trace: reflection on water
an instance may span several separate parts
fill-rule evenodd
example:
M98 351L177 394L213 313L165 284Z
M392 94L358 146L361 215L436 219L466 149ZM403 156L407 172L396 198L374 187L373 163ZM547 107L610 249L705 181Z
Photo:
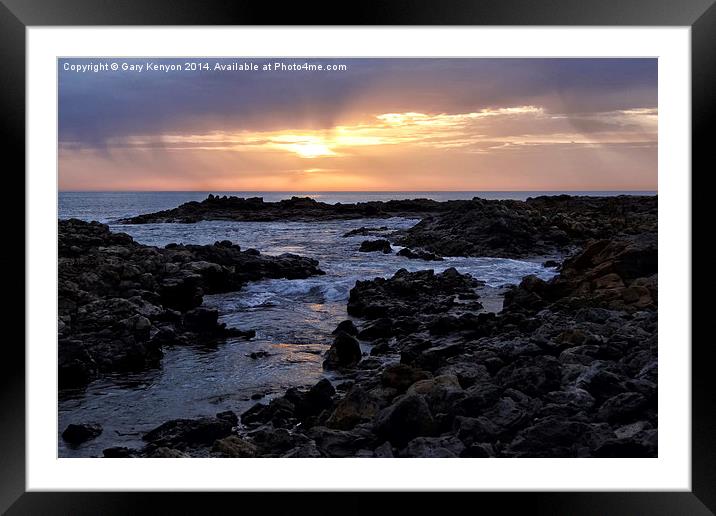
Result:
M300 280L265 280L249 284L239 292L207 296L204 304L219 308L222 321L233 327L256 330L256 338L250 341L230 340L211 346L167 348L160 369L96 381L84 391L59 400L59 432L70 423L98 422L105 428L100 437L72 450L60 439L59 456L100 456L102 449L111 446L141 446L141 434L169 419L209 415L224 410L243 411L255 403L251 396L265 395L268 400L290 387L313 385L322 375L322 354L330 344L332 329L345 318L348 295L356 280L390 276L401 267L413 270L432 268L438 272L452 266L494 286L518 282L525 275L534 273L546 279L554 273L533 262L491 258L449 258L442 262L422 262L390 254L357 252L362 236L341 238L346 231L363 226L387 226L392 229L408 228L418 221L393 217L385 220L363 220L319 222L245 222L209 221L191 224L114 225L112 230L128 232L140 243L162 246L172 242L206 244L229 239L245 248L256 248L267 254L294 253L317 258L326 275Z

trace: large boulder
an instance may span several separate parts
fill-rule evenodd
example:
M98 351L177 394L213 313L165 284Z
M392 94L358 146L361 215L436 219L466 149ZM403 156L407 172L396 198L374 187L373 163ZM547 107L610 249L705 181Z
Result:
M427 403L423 397L418 394L408 394L400 397L393 404L382 410L377 414L374 423L376 434L381 438L399 446L406 444L415 437L432 435L435 430L436 425Z
M203 417L195 419L177 419L166 422L143 435L143 440L154 445L182 449L187 447L212 445L216 440L229 436L238 422L237 415L230 411L219 413L214 417Z
M333 344L326 353L323 365L323 369L334 369L349 368L354 366L362 359L362 353L358 341L352 336L344 332L340 332L336 334Z
M381 252L385 254L388 254L392 252L392 250L389 240L380 239L378 240L367 240L362 242L359 249L360 252Z

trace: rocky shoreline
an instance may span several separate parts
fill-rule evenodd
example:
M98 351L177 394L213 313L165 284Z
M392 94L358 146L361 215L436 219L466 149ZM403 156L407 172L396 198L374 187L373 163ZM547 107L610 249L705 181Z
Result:
M623 196L607 198L555 196L519 201L451 201L450 207L422 213L423 221L399 235L379 235L425 256L534 256L573 250L550 282L529 275L507 291L500 313L485 312L479 296L481 280L448 268L445 272L399 270L390 278L356 282L346 308L353 319L341 322L334 332L334 343L325 355L324 368L339 373L340 381L324 379L309 389L292 389L266 403L258 403L241 415L226 411L212 417L170 420L144 435L143 449L108 448L104 457L653 457L658 452L657 382L657 320L658 302L656 198ZM144 263L150 254L158 265L139 269L153 273L158 284L139 297L162 310L150 320L154 340L162 331L167 309L179 314L170 328L187 339L195 338L184 321L202 302L177 285L181 307L168 308L161 304L164 284L173 293L174 278L191 274L203 293L227 284L233 289L254 278L241 271L260 269L262 274L320 274L316 261L298 257L266 257L238 249L224 256L224 242L209 246L179 246L160 249L137 245L126 235L111 235L105 226L72 221L66 233L91 240L70 253L72 237L61 242L61 290L63 268L75 274L65 278L74 303L81 298L70 288L73 283L106 304L109 290L121 288L121 276L102 289L94 278L78 279L105 260L116 273L123 260ZM170 215L135 216L134 223L177 220L186 204ZM233 270L211 280L204 264L195 272L197 260ZM86 339L71 316L64 338ZM309 220L331 218L330 209L310 207ZM87 340L89 348L105 349L99 331ZM102 430L90 425L85 429L74 428L72 434L92 436ZM374 236L381 228L359 228L354 235ZM131 288L118 299L139 304ZM388 249L383 242L365 246L378 253ZM244 265L260 257L269 260L260 267ZM165 263L180 264L171 274L162 271ZM130 249L119 260L112 247ZM212 203L222 206L238 202L214 198ZM231 331L210 326L209 336Z
M299 279L322 273L316 260L295 255L266 256L253 249L244 250L228 241L203 246L170 244L163 248L138 244L126 233L112 233L105 224L70 219L58 221L58 331L59 387L64 388L81 387L104 374L157 367L165 346L210 342L228 337L252 338L253 332L230 328L218 322L218 311L201 306L205 294L236 291L248 282L268 278Z
M401 217L421 217L431 213L446 211L458 207L462 201L454 201L440 202L426 199L374 201L351 204L330 204L317 201L309 197L294 197L276 202L264 202L262 197L245 198L233 196L215 196L211 193L205 200L188 202L172 209L121 219L118 223L129 224L162 223L170 222L179 223L193 223L205 220L256 221L312 221L346 219Z
M203 202L192 201L173 209L122 219L120 223L135 224L175 222L190 223L207 220L264 221L318 221L322 220L403 217L423 219L417 224L401 234L385 235L380 228L361 227L345 235L379 236L391 239L392 243L441 256L477 256L519 258L542 255L573 253L591 240L627 236L656 231L657 197L624 195L607 197L572 196L566 195L533 197L525 201L472 199L440 202L426 199L379 201L350 204L328 204L309 198L294 197L277 202L264 202L262 198L245 198L209 195Z

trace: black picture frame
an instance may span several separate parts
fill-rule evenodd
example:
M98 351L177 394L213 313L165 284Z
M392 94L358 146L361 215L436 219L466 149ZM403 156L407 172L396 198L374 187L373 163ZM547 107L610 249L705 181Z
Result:
M335 3L330 5L294 3L278 6L246 0L61 0L0 0L0 90L6 184L16 199L24 199L25 135L25 28L32 26L137 25L452 25L691 26L692 122L692 223L700 221L694 209L705 204L708 188L693 188L698 176L693 171L698 167L704 177L712 144L707 138L707 127L714 118L714 92L716 88L716 7L713 0L605 0L590 3L573 0L539 0L437 1L425 0L362 1L351 4ZM297 511L362 513L388 506L375 494L349 493L337 505L322 493L320 503L304 499L317 494L294 494L291 501L272 493L231 494L147 493L26 493L25 485L25 353L19 342L25 332L21 328L19 337L3 339L0 416L0 510L12 514L123 514L146 513L178 513L207 512L226 503L240 511L238 503L247 508L257 504L275 512ZM697 338L697 329L704 328L709 303L698 304L695 294L708 291L714 281L703 274L692 288L693 315L692 376L692 491L686 492L516 493L450 494L449 508L464 504L481 511L495 506L501 513L516 510L533 514L714 514L716 508L716 391L712 386L713 340ZM12 293L12 304L25 315L25 290L15 265L11 270L8 257L25 260L25 226L18 221L21 210L16 203L4 205L11 244L2 255L6 273L2 286ZM704 272L705 253L695 252L708 243L706 239L694 239L692 246L692 268ZM427 508L423 494L414 494L402 502ZM445 506L444 499L433 496L432 501ZM6 329L13 326L8 316Z

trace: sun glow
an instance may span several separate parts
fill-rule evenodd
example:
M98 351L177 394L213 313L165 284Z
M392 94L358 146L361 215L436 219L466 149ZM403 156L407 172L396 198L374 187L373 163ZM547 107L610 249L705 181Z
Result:
M336 155L326 144L316 143L298 143L286 146L286 150L292 151L300 157L305 158L313 158Z
M391 112L343 121L331 127L313 129L289 127L269 130L226 130L129 136L108 140L105 154L99 157L106 169L108 155L112 164L121 167L142 165L147 170L153 169L155 157L164 152L173 161L171 169L186 168L191 161L196 171L184 173L191 179L177 189L235 189L239 188L291 190L308 189L378 189L405 188L405 184L419 184L421 189L466 188L469 180L473 188L483 188L490 170L500 170L501 177L489 180L505 189L529 186L524 171L540 158L545 168L563 167L566 186L576 179L574 163L595 157L588 152L597 152L602 175L610 159L624 167L639 167L643 171L651 164L642 157L653 154L657 142L658 116L656 108L639 108L586 113L550 113L540 106L519 105L457 113ZM70 144L62 150L63 170L91 170L94 165L87 164L88 154ZM201 170L223 171L226 177L207 180ZM135 179L133 188L145 182L143 177ZM618 177L610 177L610 184L621 184ZM513 177L510 181L504 178L506 169ZM446 176L453 176L450 184ZM455 172L445 173L452 167Z

